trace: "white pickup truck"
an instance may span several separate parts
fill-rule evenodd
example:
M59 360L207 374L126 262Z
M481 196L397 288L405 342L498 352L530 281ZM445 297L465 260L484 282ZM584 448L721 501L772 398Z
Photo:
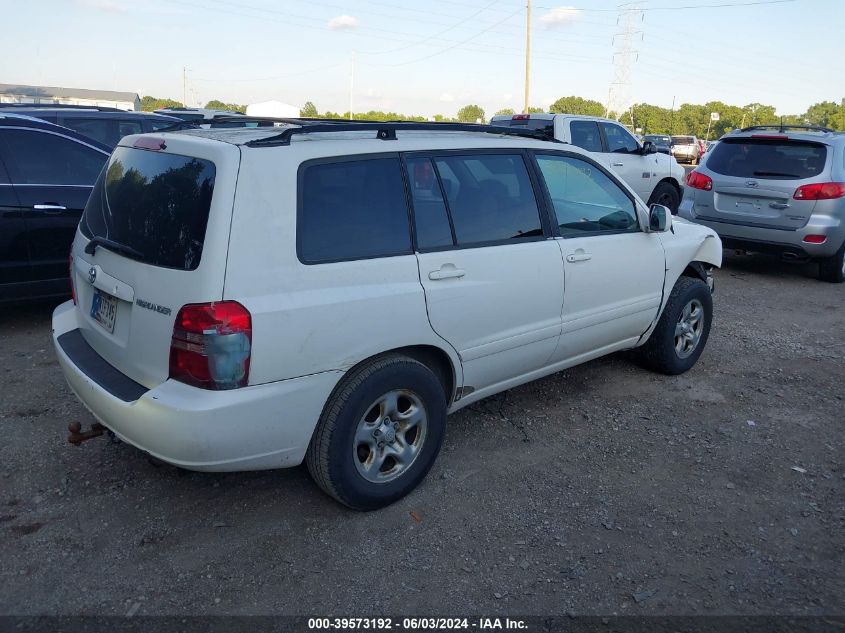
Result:
M682 196L682 187L685 171L672 156L657 152L656 147L649 142L642 144L624 127L616 121L602 118L568 114L542 114L497 115L492 118L491 125L543 130L556 139L579 147L595 154L637 193L640 198L648 204L658 203L667 207L676 215Z

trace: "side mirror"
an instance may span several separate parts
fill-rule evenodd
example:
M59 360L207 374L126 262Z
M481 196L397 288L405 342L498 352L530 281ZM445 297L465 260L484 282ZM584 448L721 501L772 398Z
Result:
M671 229L671 219L672 215L670 209L664 205L656 204L652 204L649 208L649 232L665 232Z
M642 148L642 154L645 155L652 154L657 152L657 148L655 144L651 141L644 141Z

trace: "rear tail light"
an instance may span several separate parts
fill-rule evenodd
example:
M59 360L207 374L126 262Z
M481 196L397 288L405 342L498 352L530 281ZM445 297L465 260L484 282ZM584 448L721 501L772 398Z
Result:
M812 244L821 244L826 241L827 237L824 235L810 234L812 235L806 235L803 239L804 242Z
M69 255L69 275L71 292L73 304L77 306L77 300L75 291L74 272L74 259L71 248Z
M797 200L818 200L833 199L845 197L845 182L830 182L826 183L815 183L800 186L794 193L793 198Z
M169 370L170 378L201 388L213 390L225 390L246 386L248 382L251 351L252 330L250 312L239 303L232 301L222 301L203 304L188 304L180 309L175 320L170 352Z
M712 190L712 178L693 169L686 177L686 181L687 185L693 188L708 191Z

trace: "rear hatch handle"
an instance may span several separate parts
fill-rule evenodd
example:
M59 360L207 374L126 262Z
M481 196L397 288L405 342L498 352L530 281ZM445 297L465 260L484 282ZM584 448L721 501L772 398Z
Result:
M84 252L89 254L94 255L98 246L102 246L117 253L126 255L138 259L143 259L144 255L139 251L131 247L100 236L94 236L87 244L84 249Z

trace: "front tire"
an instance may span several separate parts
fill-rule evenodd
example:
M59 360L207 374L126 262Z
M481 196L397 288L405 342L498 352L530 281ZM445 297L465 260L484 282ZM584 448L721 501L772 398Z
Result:
M694 366L703 351L709 336L712 319L712 296L706 283L700 279L682 276L678 279L656 326L648 340L639 350L639 358L642 365L653 371L669 375L677 375L685 372Z
M655 204L660 204L668 207L673 215L677 215L680 202L680 195L677 189L671 184L667 182L661 182L656 186L649 199L648 205Z
M308 448L305 461L312 478L323 491L349 507L358 510L373 510L389 505L410 493L426 476L438 455L445 431L447 402L443 386L433 372L420 362L398 354L391 354L374 359L353 371L337 387L327 403Z
M819 260L819 268L818 279L832 283L843 283L845 280L845 243L844 241L837 253L832 256Z

